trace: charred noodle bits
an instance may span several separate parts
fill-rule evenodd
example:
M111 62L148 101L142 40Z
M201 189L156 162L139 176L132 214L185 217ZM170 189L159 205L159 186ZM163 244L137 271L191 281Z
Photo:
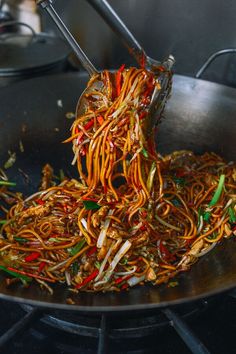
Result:
M116 80L105 70L102 74L104 88L99 91L94 90L87 95L88 105L86 112L74 120L71 129L71 135L65 142L72 142L74 155L73 163L78 167L79 179L68 179L63 175L58 185L52 183L53 171L49 165L44 168L42 185L39 191L25 199L19 194L11 192L15 185L3 179L0 183L0 191L2 210L0 249L1 264L0 268L9 277L13 277L26 284L36 280L41 287L53 293L53 283L65 283L73 291L119 291L147 282L154 284L169 283L169 288L178 285L177 281L172 279L180 272L188 270L197 259L210 251L219 241L236 233L236 166L232 163L227 163L213 152L198 156L189 151L178 151L162 158L156 151L154 140L154 132L147 134L148 110L155 87L159 85L157 77L143 69L130 68L126 70L123 65L117 73ZM12 205L8 212L3 205L7 202ZM92 85L93 77L88 85Z

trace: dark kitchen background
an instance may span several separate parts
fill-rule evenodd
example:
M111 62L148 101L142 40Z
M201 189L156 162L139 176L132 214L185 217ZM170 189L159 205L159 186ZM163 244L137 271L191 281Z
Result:
M140 42L151 57L161 59L171 53L176 57L175 73L194 77L198 70L210 55L220 50L230 48L236 48L236 2L232 0L201 0L180 0L176 1L170 0L108 0ZM116 36L101 19L91 6L84 0L56 0L55 6L90 58L99 68L115 68L125 62L132 63L131 58ZM224 83L231 86L236 86L236 54L227 54L216 59L202 77L219 83ZM55 28L50 19L44 15L42 21L43 30L54 32Z

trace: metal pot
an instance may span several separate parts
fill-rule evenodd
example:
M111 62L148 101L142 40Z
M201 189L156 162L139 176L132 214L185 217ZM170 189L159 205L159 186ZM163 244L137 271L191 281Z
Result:
M61 38L43 34L23 35L12 33L5 35L0 35L0 88L14 82L24 79L35 77L41 75L57 73L63 71L67 63L67 59L70 52L67 46Z

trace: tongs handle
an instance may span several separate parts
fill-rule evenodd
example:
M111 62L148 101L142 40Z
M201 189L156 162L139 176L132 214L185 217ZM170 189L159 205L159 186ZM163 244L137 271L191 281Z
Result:
M94 66L90 61L75 39L62 20L52 5L53 0L36 0L37 5L39 5L44 9L45 9L59 29L69 44L81 63L84 68L89 74L91 76L92 76L98 73L98 72Z
M112 29L121 39L123 43L128 49L131 55L133 55L138 63L139 64L146 61L147 57L145 52L142 47L117 14L114 10L109 4L106 0L87 0L101 16L105 21Z

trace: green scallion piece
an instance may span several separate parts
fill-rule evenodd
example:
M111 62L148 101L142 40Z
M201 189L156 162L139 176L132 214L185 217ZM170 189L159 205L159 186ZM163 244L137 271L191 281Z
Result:
M96 202L88 200L89 201L83 201L84 206L86 210L97 210L101 208L101 206L96 203Z
M0 270L2 270L7 273L16 278L22 279L23 280L27 282L30 282L32 279L29 277L25 275L21 274L18 273L8 269L6 267L2 266L0 266Z
M83 247L86 242L86 240L84 239L77 244L77 245L72 248L71 248L69 252L71 256L73 256L77 254Z
M229 217L229 222L233 224L236 223L236 217L235 212L233 208L233 207L230 206L228 209Z
M225 175L221 175L219 181L217 188L209 204L209 207L213 206L217 203L220 198L224 185L225 179Z
M203 220L207 222L209 222L211 214L211 212L209 211L205 211L203 214Z
M6 224L8 220L0 220L0 225L2 225Z
M0 186L4 186L15 187L16 185L16 183L14 182L0 180Z
M143 155L147 158L149 157L147 150L144 148L143 147L141 151Z
M77 261L73 263L72 266L72 271L75 276L78 272L79 270L79 265L78 261Z
M14 237L14 240L20 243L24 243L28 242L28 240L23 238L18 237Z
M219 182L216 189L214 194L208 206L208 208L209 208L216 205L220 198L224 185L225 180L225 176L223 173L220 177ZM209 222L211 214L211 211L208 210L204 212L203 217L204 221Z
M94 264L97 269L100 269L101 265L97 260Z

